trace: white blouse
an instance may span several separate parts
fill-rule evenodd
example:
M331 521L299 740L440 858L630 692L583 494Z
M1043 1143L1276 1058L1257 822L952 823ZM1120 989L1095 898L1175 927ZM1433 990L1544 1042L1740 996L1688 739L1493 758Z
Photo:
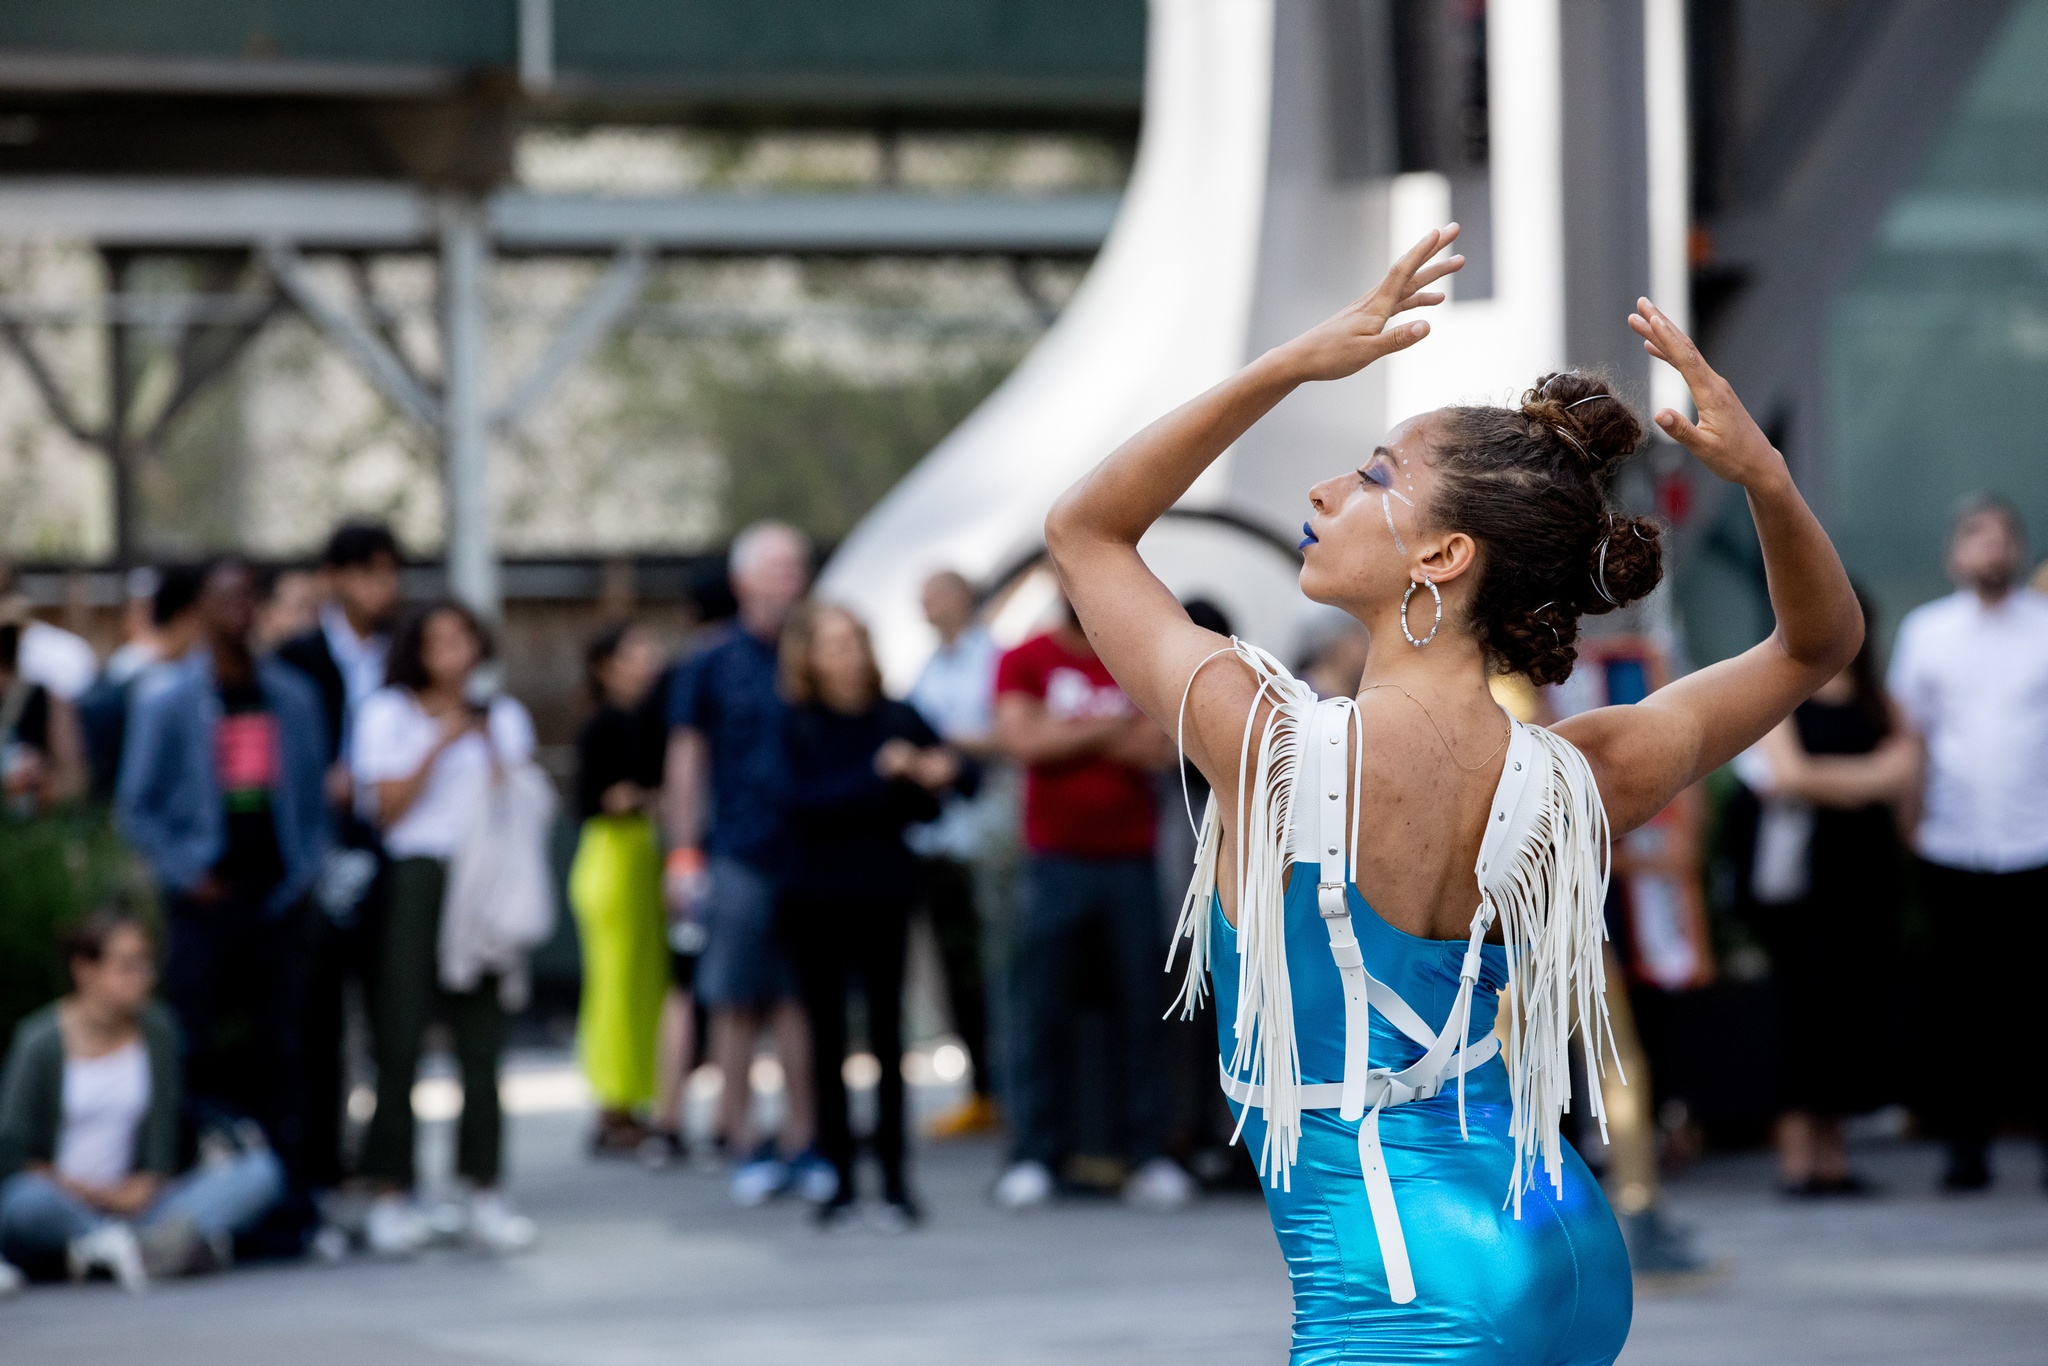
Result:
M502 695L490 703L487 736L473 731L446 748L436 760L419 796L402 818L385 831L384 846L390 857L453 857L484 799L494 753L500 762L522 762L532 757L537 739L528 711L516 700ZM426 712L408 689L386 686L367 697L355 719L350 758L355 781L367 795L375 783L410 779L441 737L441 722Z
M146 1115L152 1092L149 1060L143 1043L138 1040L95 1058L66 1057L63 1076L62 1119L54 1165L61 1176L98 1186L113 1186L128 1177L132 1172L137 1132Z

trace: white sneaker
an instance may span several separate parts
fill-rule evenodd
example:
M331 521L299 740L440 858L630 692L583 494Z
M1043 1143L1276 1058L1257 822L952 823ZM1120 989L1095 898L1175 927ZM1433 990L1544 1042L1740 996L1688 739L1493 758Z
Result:
M1196 1184L1186 1171L1169 1158L1157 1157L1148 1161L1126 1181L1121 1194L1125 1203L1138 1208L1166 1211L1183 1209L1192 1202L1196 1194Z
M124 1290L138 1294L147 1288L148 1280L139 1243L132 1229L124 1223L110 1223L69 1242L67 1249L67 1270L72 1281L83 1281L96 1271L106 1271Z
M363 1237L366 1246L373 1255L383 1257L406 1257L417 1253L430 1239L432 1231L426 1217L410 1197L392 1192L375 1197L364 1221Z
M1052 1174L1046 1165L1037 1161L1027 1160L1014 1163L1003 1173L993 1188L992 1200L1006 1210L1019 1211L1044 1205L1053 1193L1054 1183Z
M469 1210L469 1236L475 1244L496 1255L511 1255L529 1250L537 1243L538 1229L534 1220L518 1212L503 1194L495 1190L485 1190L472 1195Z
M21 1293L25 1286L25 1276L19 1269L4 1260L0 1260L0 1298L6 1298Z

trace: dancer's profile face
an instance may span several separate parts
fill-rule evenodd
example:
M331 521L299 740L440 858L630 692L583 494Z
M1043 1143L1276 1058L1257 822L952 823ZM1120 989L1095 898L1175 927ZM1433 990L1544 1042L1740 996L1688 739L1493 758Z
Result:
M1424 414L1397 425L1355 468L1316 484L1308 493L1312 511L1304 527L1301 589L1311 600L1351 609L1371 608L1402 593L1423 572L1417 568L1429 530L1425 514L1435 490L1436 473L1425 457L1431 415Z

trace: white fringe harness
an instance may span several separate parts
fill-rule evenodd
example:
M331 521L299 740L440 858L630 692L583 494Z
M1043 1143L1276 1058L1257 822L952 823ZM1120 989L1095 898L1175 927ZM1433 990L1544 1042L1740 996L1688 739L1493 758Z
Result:
M1517 1216L1538 1160L1562 1193L1560 1118L1570 1102L1569 1036L1579 1022L1591 1111L1605 1137L1604 1057L1620 1066L1604 1004L1604 907L1610 852L1607 820L1591 771L1577 748L1547 730L1514 722L1475 869L1481 893L1450 1014L1440 1034L1365 966L1346 899L1359 832L1357 801L1346 815L1345 787L1362 788L1363 727L1353 698L1322 700L1264 651L1233 638L1232 649L1259 680L1241 751L1237 810L1239 970L1235 1052L1223 1069L1223 1089L1243 1106L1238 1125L1256 1107L1267 1121L1258 1170L1276 1188L1289 1189L1305 1109L1337 1109L1344 1121L1358 1121L1361 1169L1394 1303L1409 1303L1416 1291L1377 1127L1381 1109L1435 1096L1456 1076L1461 1134L1465 1133L1464 1074L1501 1052L1501 1038L1468 1039L1483 939L1497 919L1502 927L1508 967L1505 1037L1514 1159L1505 1203ZM1318 866L1317 902L1345 992L1345 1043L1342 1083L1303 1084L1285 948L1285 886L1295 863ZM1212 902L1218 879L1221 816L1212 793L1199 828L1195 867L1167 963L1183 937L1192 945L1178 1004L1187 1019L1207 993ZM1400 1071L1370 1066L1370 1012L1374 1009L1426 1051ZM1261 701L1271 705L1255 743L1254 724ZM1185 692L1178 736L1184 754Z

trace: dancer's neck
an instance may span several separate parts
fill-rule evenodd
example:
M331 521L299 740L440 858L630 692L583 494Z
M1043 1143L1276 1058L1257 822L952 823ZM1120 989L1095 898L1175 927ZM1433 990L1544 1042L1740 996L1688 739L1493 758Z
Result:
M1488 687L1488 664L1476 638L1462 630L1452 630L1447 622L1425 646L1412 646L1401 631L1396 613L1388 612L1383 620L1365 620L1369 638L1366 661L1357 689L1384 684L1398 684L1414 693L1449 698L1465 694L1491 696Z

